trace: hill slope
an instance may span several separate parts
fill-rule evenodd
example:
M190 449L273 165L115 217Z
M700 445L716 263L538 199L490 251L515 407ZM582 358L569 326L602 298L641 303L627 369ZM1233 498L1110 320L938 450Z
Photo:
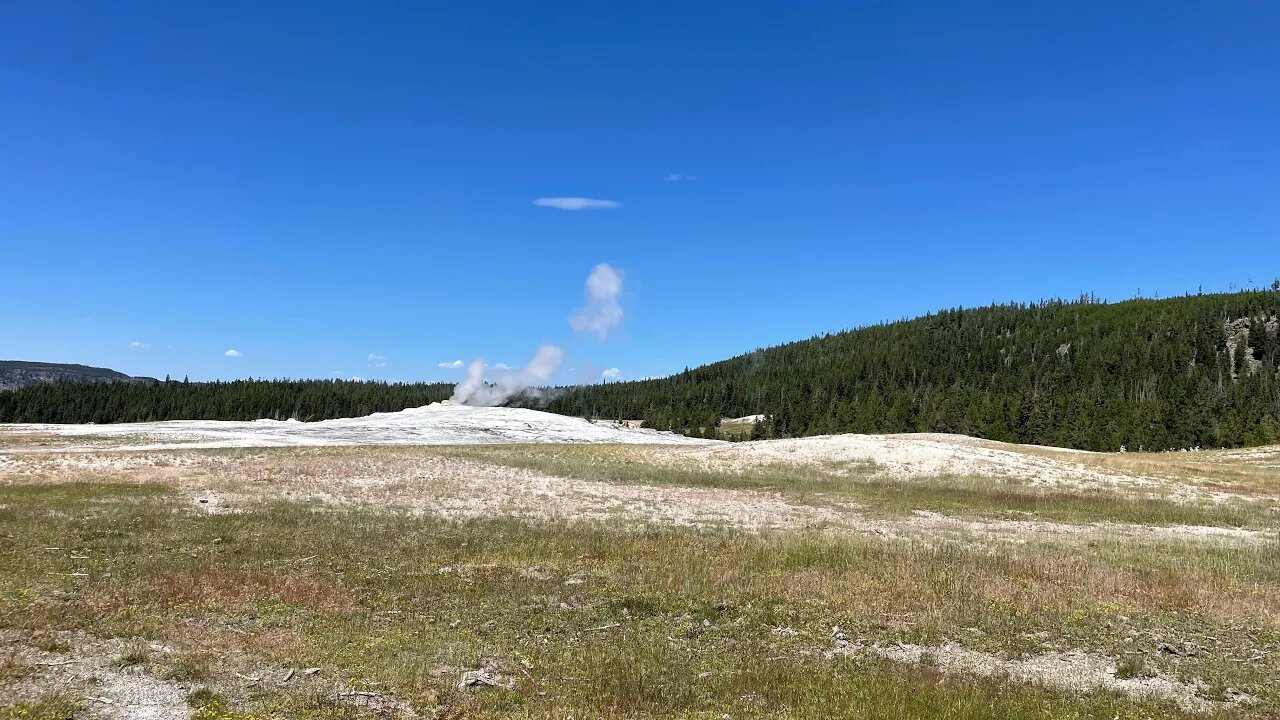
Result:
M547 408L564 414L643 419L652 427L702 434L720 418L765 413L755 435L780 436L851 432L948 432L1006 441L1101 450L1257 445L1280 441L1280 321L1280 292L1260 291L1105 304L1089 300L948 310L923 317L852 330L760 350L661 379L563 389Z
M69 364L25 361L0 361L0 390L11 390L41 383L62 381L75 382L131 382L151 380L150 378L137 378L109 369L76 364Z

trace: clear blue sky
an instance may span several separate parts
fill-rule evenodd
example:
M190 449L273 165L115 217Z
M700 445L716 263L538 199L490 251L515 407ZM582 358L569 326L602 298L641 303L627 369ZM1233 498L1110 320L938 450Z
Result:
M625 377L662 374L780 341L945 307L1095 292L1110 299L1268 283L1280 270L1280 4L1273 2L391 3L73 3L51 0L0 5L0 358L80 362L141 374L220 378L260 376L458 379L437 363L484 355L490 362L523 363L544 340L566 347L561 381L593 380L613 366ZM569 327L591 267L603 261L623 271L622 322L603 340ZM619 202L621 207L572 211L533 204L545 197L581 197Z

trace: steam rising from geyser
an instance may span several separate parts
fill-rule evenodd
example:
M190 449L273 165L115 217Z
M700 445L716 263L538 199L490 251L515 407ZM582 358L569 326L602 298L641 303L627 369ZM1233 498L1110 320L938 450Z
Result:
M522 368L512 370L501 364L489 368L481 357L473 361L467 367L465 378L455 386L451 402L477 406L497 406L520 394L541 394L538 388L546 385L561 363L564 353L563 349L553 344L543 344L532 359ZM586 305L574 313L569 322L576 331L594 333L603 341L611 328L616 326L622 321L623 311L617 300L622 290L622 274L610 265L603 263L594 266L586 282ZM505 370L495 379L486 380L486 370ZM440 363L441 367L457 366L451 363Z
M481 357L468 364L465 378L458 383L451 398L453 402L476 406L499 406L512 397L546 384L562 361L564 352L561 347L551 344L543 344L532 359L523 367L515 371L504 373L491 382L485 380L486 363Z

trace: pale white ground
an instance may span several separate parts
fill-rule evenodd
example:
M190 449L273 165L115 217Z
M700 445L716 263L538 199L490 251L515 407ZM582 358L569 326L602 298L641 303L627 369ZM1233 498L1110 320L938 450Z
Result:
M658 526L733 527L752 531L821 528L869 535L888 541L1029 543L1038 541L1091 542L1101 539L1250 544L1268 539L1268 532L1233 527L1140 525L1109 522L1066 523L1030 518L1023 520L961 518L920 510L907 517L870 517L854 502L808 504L791 499L780 493L760 490L617 483L549 475L531 470L440 454L428 448L382 447L358 449L237 450L233 453L180 450L130 451L27 452L13 455L15 462L0 470L0 484L78 480L167 484L181 490L202 513L237 513L265 500L315 501L334 507L357 505L379 510L406 511L462 519L499 516L576 521L620 520L634 527ZM693 448L649 446L636 448L636 461L702 461Z
M860 435L848 434L740 443L695 439L667 432L628 427L612 421L592 421L526 409L464 406L446 401L403 411L315 422L261 420L249 422L183 421L97 425L0 425L0 432L56 435L69 439L59 450L153 450L176 448L396 445L446 445L516 443L608 443L679 446L684 449L667 448L654 455L687 462L689 454L716 467L732 469L767 462L835 463L873 461L884 476L902 479L945 476L1015 479L1034 485L1137 491L1187 496L1192 488L1141 474L1113 472L1085 465L1085 461L1098 454L1064 449L1034 448L947 434ZM1192 499L1230 500L1235 495L1225 491L1200 489ZM1227 451L1250 457L1266 451ZM0 468L12 462L0 454Z
M1206 712L1219 705L1200 696L1203 686L1198 683L1185 683L1172 676L1161 674L1148 677L1121 678L1116 676L1117 659L1104 655L1078 650L1048 652L1013 658L967 649L955 644L929 646L901 643L885 646L861 646L838 647L834 654L867 654L906 664L928 664L947 674L957 675L1006 678L1016 682L1042 685L1078 694L1097 691L1116 692L1139 698L1162 698L1172 700L1183 710L1189 712ZM1231 705L1249 701L1248 696L1232 696Z
M1103 489L1165 497L1178 500L1224 502L1243 497L1227 490L1188 484L1175 479L1132 472L1118 472L1090 466L1087 461L1109 454L1062 448L1017 445L952 434L916 433L883 435L848 434L709 445L691 451L716 467L739 468L762 462L793 462L823 464L868 461L875 463L881 476L900 479L952 476L1015 480L1034 486L1095 490ZM1247 451L1213 451L1227 460L1226 452L1234 453L1232 460L1275 457L1280 469L1280 455L1274 455L1275 447ZM1166 453L1175 458L1207 457L1209 453Z
M249 422L205 421L177 421L96 425L0 425L0 431L40 433L84 439L83 443L58 449L150 450L181 447L196 448L379 445L443 445L501 443L609 443L677 445L698 449L696 454L717 465L732 467L763 462L875 462L886 475L903 478L947 475L1018 478L1039 485L1078 484L1156 488L1162 485L1158 479L1099 471L1076 462L1019 451L1017 447L956 435L932 434L877 435L850 434L742 443L731 443L689 438L675 434L518 408L472 407L444 402L403 411L316 422L261 420Z
M711 458L721 460L828 462L872 461L887 474L896 477L965 476L1014 477L1051 485L1064 480L1106 481L1127 483L1142 482L1141 478L1100 473L1081 464L1004 448L1001 444L961 435L925 433L890 435L843 434L719 445L703 452ZM1088 454L1084 452L1053 448L1062 452Z
M245 447L380 445L442 445L494 443L611 443L701 445L715 442L647 429L627 428L615 422L589 420L518 408L472 407L446 401L398 412L376 413L368 416L311 422L264 420L245 422L213 421L173 421L140 423L58 425L54 424L0 425L0 430L86 437L86 447L93 448L97 439L122 438L123 442L110 443L113 450L161 449L168 447L210 448Z
M1232 493L1171 478L1108 470L1085 464L1103 455L1087 452L1016 446L951 434L841 435L739 443L717 442L522 409L469 407L445 402L398 412L310 423L268 420L251 422L186 421L101 425L0 425L0 436L60 437L65 443L0 446L0 481L113 472L131 480L174 482L211 511L233 511L257 498L272 496L410 509L454 517L509 515L571 519L627 518L641 524L734 526L752 530L831 526L884 536L980 536L1021 542L1043 538L1086 540L1097 536L1250 542L1264 538L1266 533L1227 527L1154 527L1104 523L1065 524L1037 520L971 520L924 512L892 522L865 518L853 504L819 505L792 502L777 493L597 482L558 477L487 463L446 457L362 452L354 455L233 457L183 453L181 449L328 446L460 445L518 443L612 443L629 445L643 462L733 471L773 463L816 463L839 469L840 464L873 462L881 476L903 481L943 476L996 478L1031 485L1066 486L1086 491L1112 491L1135 497L1170 497L1191 502L1241 499Z

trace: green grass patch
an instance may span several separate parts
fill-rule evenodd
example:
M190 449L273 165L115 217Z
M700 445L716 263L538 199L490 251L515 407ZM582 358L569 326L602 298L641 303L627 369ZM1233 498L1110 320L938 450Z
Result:
M1169 704L1103 695L1080 697L1001 681L967 679L855 657L824 657L832 625L869 642L963 642L967 647L1002 652L1032 652L1058 646L1090 648L1113 654L1167 640L1217 638L1213 651L1200 657L1154 660L1156 669L1206 678L1259 696L1258 717L1276 710L1280 699L1269 681L1280 669L1275 652L1252 664L1232 660L1279 645L1273 599L1280 588L1276 546L1231 549L1192 544L992 547L957 544L888 543L828 533L759 534L505 520L462 522L362 511L324 512L286 502L228 516L191 515L177 499L119 484L61 491L29 487L0 487L0 591L0 628L30 632L81 629L99 636L144 637L180 648L173 657L140 659L149 671L210 688L191 703L212 718L350 717L351 705L304 688L265 686L248 693L242 682L206 658L247 654L272 667L317 667L354 689L393 694L422 713L451 717L681 717L1016 718L1178 718ZM516 689L458 689L460 672L483 665L516 679Z
M61 694L50 694L36 700L20 702L6 707L0 699L0 720L73 720L82 705L79 701Z

